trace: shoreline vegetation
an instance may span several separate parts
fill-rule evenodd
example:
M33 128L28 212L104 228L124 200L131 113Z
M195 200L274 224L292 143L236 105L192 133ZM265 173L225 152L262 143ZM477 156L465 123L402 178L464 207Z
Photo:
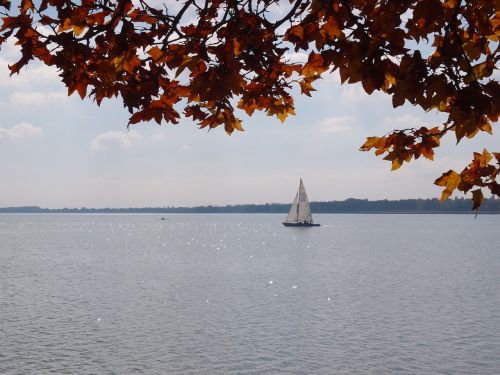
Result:
M431 199L376 200L358 199L350 198L342 201L310 202L312 212L316 214L327 213L406 213L410 214L421 213L468 213L477 214L472 209L471 200L461 198L449 199L442 203L437 198ZM266 213L287 214L291 204L275 203L267 203L265 204L243 204L220 206L209 205L205 206L183 207L174 207L170 206L164 207L122 208L61 208L53 209L34 206L8 207L0 207L0 213L130 213L157 213L162 214L185 213ZM489 198L484 200L479 212L483 214L500 214L500 199Z

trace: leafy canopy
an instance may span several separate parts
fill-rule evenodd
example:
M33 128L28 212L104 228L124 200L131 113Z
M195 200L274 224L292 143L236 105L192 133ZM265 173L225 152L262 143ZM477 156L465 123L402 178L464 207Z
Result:
M57 68L69 94L76 92L83 98L90 95L99 105L104 98L120 97L131 114L129 124L148 121L177 123L181 115L192 119L202 128L223 125L227 133L243 130L238 110L251 115L256 111L262 111L283 121L294 112L293 87L298 85L302 93L310 97L314 82L324 74L338 70L342 83L361 83L366 92L382 91L391 96L394 108L408 102L426 111L435 110L446 114L447 121L432 128L397 129L381 137L369 137L361 147L363 151L372 150L392 162L392 169L421 156L432 160L435 149L445 135L454 133L457 141L473 137L479 132L492 133L492 126L498 119L500 91L498 82L492 78L498 58L500 19L494 0L224 0L117 0L89 0L73 1L51 0L22 0L14 5L9 0L0 0L0 45L12 37L21 48L21 57L9 67L13 75L34 59ZM456 189L467 192L473 189L474 209L482 203L482 188L500 197L500 186L497 181L500 165L500 154L484 150L460 173L449 170L434 182L444 188L442 199L446 199ZM308 57L300 63L289 58L296 52Z

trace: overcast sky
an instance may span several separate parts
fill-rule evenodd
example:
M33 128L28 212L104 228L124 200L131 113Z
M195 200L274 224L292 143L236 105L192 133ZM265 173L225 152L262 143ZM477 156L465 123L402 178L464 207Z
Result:
M455 140L450 136L438 150L435 161L417 160L395 172L390 172L390 163L358 149L367 136L382 135L395 128L439 124L443 117L409 106L393 109L390 97L380 93L367 96L360 86L342 86L334 73L314 85L318 90L312 98L296 96L296 116L289 117L283 125L277 119L260 114L244 119L245 132L236 132L229 137L221 127L211 131L199 130L193 122L183 119L177 126L149 124L126 128L129 114L122 106L120 100L108 101L98 108L89 98L83 101L77 96L67 97L65 88L52 68L34 64L17 76L9 77L8 63L14 62L17 56L14 46L6 45L0 52L0 206L36 205L49 208L70 207L121 207L219 205L243 203L291 202L298 186L299 178L303 178L310 200L323 201L349 198L388 199L439 197L441 188L433 185L434 180L450 168L461 170L471 160L473 151L481 151L484 147L498 152L499 136L483 134L455 145Z

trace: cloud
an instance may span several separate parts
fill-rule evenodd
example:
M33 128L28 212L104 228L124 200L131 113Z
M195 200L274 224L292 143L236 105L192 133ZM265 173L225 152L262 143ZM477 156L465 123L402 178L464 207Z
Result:
M410 115L403 115L395 117L391 116L384 118L384 123L391 126L395 128L406 128L404 129L413 128L419 128L422 126L429 126L426 122L420 118L416 116Z
M90 146L92 150L100 150L105 149L111 147L118 147L122 149L122 150L129 149L135 142L139 141L143 138L137 131L132 130L128 132L110 131L97 135L91 142Z
M188 145L184 145L180 147L179 150L179 151L184 152L190 152L192 151L192 147Z
M309 55L303 52L286 52L284 55L284 60L288 62L289 63L297 63L304 64L308 61L308 57Z
M153 141L159 143L164 141L168 138L167 137L164 133L155 133L152 138Z
M17 74L10 76L10 71L7 65L11 65L18 59L10 59L0 58L0 84L12 87L18 87L22 86L27 87L31 87L34 85L44 85L48 83L58 84L60 80L56 69L42 64L32 63L26 68L24 68Z
M336 71L328 73L324 73L321 77L321 79L315 82L318 82L318 88L321 89L330 89L333 87L340 88L341 86L341 82L340 75L338 70L336 70Z
M61 79L58 74L57 68L53 66L49 66L37 61L30 61L28 65L22 68L18 74L10 75L11 72L8 66L14 64L22 56L21 51L21 46L15 44L15 37L10 37L2 46L0 53L0 87L32 89L33 87L44 88L49 84L55 88L60 88L64 92L64 87L61 83ZM42 32L46 35L52 31L47 31L44 26L36 26L37 31Z
M354 119L348 116L344 116L342 117L332 117L326 118L320 121L319 126L321 132L326 133L344 134L352 132L352 126Z
M356 103L367 99L369 96L364 90L361 85L357 84L347 84L342 87L342 96L346 101Z
M21 140L25 138L34 137L42 134L42 129L34 126L28 123L19 123L10 128L0 128L0 140L5 139L11 142L16 142Z
M49 92L45 93L37 92L28 92L18 91L13 93L10 97L10 104L15 105L41 105L50 103L55 102L60 102L69 100L65 94L56 92Z

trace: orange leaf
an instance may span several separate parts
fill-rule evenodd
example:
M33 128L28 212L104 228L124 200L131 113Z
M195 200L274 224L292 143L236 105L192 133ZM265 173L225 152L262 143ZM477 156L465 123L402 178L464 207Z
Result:
M373 148L381 149L385 149L385 138L375 137L368 137L364 144L360 147L361 152L362 151L368 151L372 149Z
M446 0L444 5L446 8L453 9L455 8L457 4L457 0Z
M72 24L72 29L75 35L78 36L84 31L86 27L85 26L73 25Z
M90 25L96 25L94 24L100 25L104 24L105 20L105 17L110 13L107 11L101 11L103 12L99 12L91 14L87 17L87 24Z
M289 115L285 112L279 112L281 113L277 113L276 115L281 122L281 123L285 123L284 122L288 116Z
M322 27L322 30L324 30L328 37L332 39L336 37L342 37L343 35L342 31L341 31L335 18L330 16L327 21Z
M398 158L396 158L392 160L391 170L393 171L399 169L401 167L402 163Z
M308 80L304 80L299 82L301 89L301 93L306 95L310 97L311 96L310 92L312 91L316 91L316 89L314 89L310 81Z
M445 173L434 182L437 186L444 186L445 188L440 199L441 203L448 198L458 186L461 181L461 176L453 170L449 170L449 171Z
M233 51L235 56L237 57L240 53L241 52L240 48L240 44L237 38L234 38L233 41Z
M147 52L151 57L154 62L157 62L164 54L162 50L155 46L154 46Z
M72 28L72 20L69 18L65 18L62 24L60 25L59 26L57 30L58 33L63 32Z
M309 56L308 62L306 63L302 69L301 74L307 77L311 77L315 75L317 73L321 73L327 70L327 69L328 68L323 65L323 59L321 55L315 53L311 53Z
M25 13L28 9L31 10L35 9L34 8L33 2L30 0L22 0L21 3L21 13Z

